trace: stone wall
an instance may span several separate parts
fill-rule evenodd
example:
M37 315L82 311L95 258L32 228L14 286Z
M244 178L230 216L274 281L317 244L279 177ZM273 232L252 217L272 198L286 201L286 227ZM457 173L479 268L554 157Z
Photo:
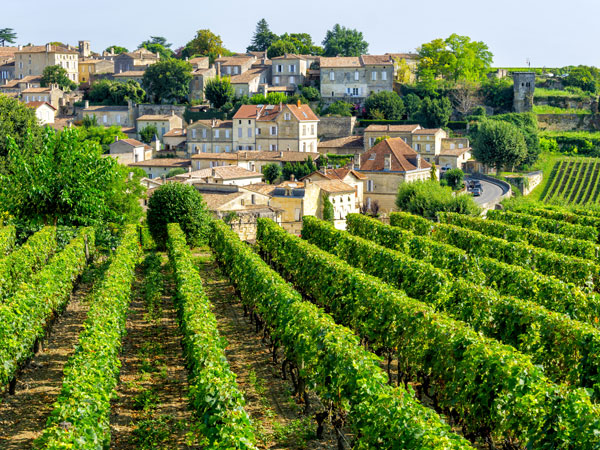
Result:
M325 140L349 136L353 134L357 117L351 116L353 117L319 117L320 121L318 124L318 133L319 137Z
M234 232L236 232L241 240L249 242L256 242L257 226L257 219L260 217L264 217L269 218L281 225L281 217L280 213L265 208L258 211L248 211L240 210L232 211L238 216L230 220L229 225ZM215 212L219 219L222 219L230 214L232 212L224 211Z
M542 182L543 178L543 171L536 171L525 174L521 176L507 176L506 178L510 184L517 188L524 195L528 195Z
M543 130L556 131L600 131L600 115L584 114L538 114L537 116L539 128Z
M591 111L593 106L597 103L592 99L586 99L565 97L555 96L549 97L540 97L534 98L534 105L539 106L550 106L562 108L567 109L582 109L586 110Z

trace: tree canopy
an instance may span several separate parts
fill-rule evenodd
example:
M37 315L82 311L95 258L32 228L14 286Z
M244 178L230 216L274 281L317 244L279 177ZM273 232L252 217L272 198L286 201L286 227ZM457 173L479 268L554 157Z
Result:
M72 90L76 88L77 84L68 78L66 69L59 65L54 65L50 66L46 66L43 71L40 83L43 88L52 84L56 84L63 90Z
M220 36L213 33L207 29L202 29L197 31L196 36L189 42L185 46L181 53L181 57L208 56L210 57L211 62L218 58L221 55L228 55L232 53L223 46L223 42Z
M111 50L116 54L128 53L130 51L126 48L121 46L115 45L105 48L105 52L111 53Z
M384 120L401 120L404 113L404 104L401 98L396 92L386 91L382 91L378 93L370 95L365 101L365 107L366 113L369 118L379 118L378 115L381 115ZM375 114L376 110L379 114Z
M21 145L10 137L5 174L0 174L0 205L20 224L31 227L49 224L80 226L97 226L111 222L122 224L135 222L141 217L142 211L138 201L144 191L140 183L141 173L119 164L115 159L103 157L101 147L94 142L81 140L77 129L67 129L58 133L47 127L43 132L41 144L27 136Z
M285 33L277 38L269 47L267 51L268 58L272 58L283 55L287 53L314 55L323 55L323 48L314 44L309 33Z
M140 130L139 134L140 136L140 140L146 144L150 144L158 133L157 127L154 125L147 125L147 126Z
M324 55L332 57L337 56L359 56L368 52L368 44L364 39L363 34L357 30L344 27L337 24L332 29L327 31L326 35L322 43L324 48Z
M563 81L564 86L570 86L577 87L585 91L595 94L600 86L600 71L595 67L579 65L570 69L567 76Z
M282 170L280 165L276 163L270 163L262 167L262 172L267 183L272 184L276 180L282 176Z
M13 139L18 148L24 145L26 134L30 134L29 140L36 145L40 142L42 129L39 125L34 110L28 107L23 103L16 99L0 94L0 172L2 172L3 163L8 153L8 138Z
M146 93L137 81L133 80L129 80L126 82L113 81L104 79L93 82L89 90L86 95L87 99L95 103L100 103L108 105L127 105L128 99L136 103L142 103L145 99Z
M477 160L489 166L495 167L498 172L505 167L511 168L523 162L527 156L527 148L524 136L517 126L511 123L497 120L483 120L479 125L472 142L473 154Z
M396 205L400 210L432 219L437 218L437 213L441 211L473 215L479 214L480 209L469 195L454 195L451 188L447 186L442 186L436 181L428 180L426 181L416 181L408 183L401 183L399 187L396 199Z
M213 107L218 109L227 103L232 101L234 97L234 89L228 77L216 77L207 81L205 88L205 96L213 106Z
M439 38L423 44L418 48L419 60L417 71L418 78L424 80L434 80L439 77L455 82L460 80L473 81L480 81L484 78L493 60L493 55L486 44L480 41L472 41L470 37L453 34L445 39Z
M17 35L15 31L11 28L2 28L4 29L0 29L0 42L1 42L3 47L4 47L6 43L15 43Z
M247 48L247 52L254 51L259 52L267 50L278 38L276 34L271 31L267 22L265 18L261 18L257 24L251 43Z
M158 53L161 59L168 59L173 57L174 53L170 48L172 45L171 43L167 43L167 39L165 37L155 36L150 36L149 40L144 41L140 44L140 48L144 48L154 53Z
M104 153L108 153L110 144L114 142L117 137L120 139L125 139L129 136L122 132L121 127L115 125L108 127L100 126L92 124L86 125L84 121L84 125L79 130L78 137L81 142L87 141L94 142L100 145ZM95 115L91 117L95 119Z
M326 110L326 114L344 116L348 117L352 115L352 110L354 106L353 105L342 100L338 100L330 105Z
M452 114L452 106L450 101L446 96L438 99L427 97L421 101L420 109L417 118L426 128L440 128L446 126Z
M149 97L157 103L181 103L187 101L189 93L192 67L189 62L173 59L158 62L149 66L144 73L142 83Z

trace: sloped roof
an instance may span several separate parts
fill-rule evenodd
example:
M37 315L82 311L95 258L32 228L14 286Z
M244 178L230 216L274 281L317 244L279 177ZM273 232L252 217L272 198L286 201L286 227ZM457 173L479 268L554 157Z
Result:
M50 92L52 88L48 87L40 87L38 88L28 88L23 90L22 93L43 93Z
M31 101L33 102L28 102L27 101L26 106L36 109L43 105L46 105L55 110L57 110L57 108L56 108L49 103L44 101Z
M248 190L264 195L270 196L274 190L276 186L270 184L262 183L254 183L252 184L243 186L242 188Z
M206 126L212 128L232 128L233 124L232 120L228 120L224 121L219 119L211 120L213 119L202 119L194 122L187 127L191 128L198 124Z
M209 210L215 210L228 203L244 195L244 192L235 192L231 193L222 194L216 193L200 193Z
M331 194L340 193L347 193L354 192L355 188L341 181L341 180L336 179L334 180L321 180L313 182L318 186L324 191Z
M424 135L434 135L439 132L444 130L440 128L436 128L434 129L419 129L414 131L413 134Z
M471 147L466 147L462 148L448 149L443 149L441 150L439 155L442 156L459 156L467 152L471 151Z
M389 125L371 124L363 131L368 132L406 132L413 133L422 128L417 124L409 125Z
M390 155L390 172L403 172L417 170L417 161L420 159L420 169L427 169L431 167L431 164L420 158L420 156L400 138L390 138L380 142L362 155L360 169L362 171L384 171L386 155Z
M208 168L194 171L184 174L177 175L175 178L206 178L211 177L226 180L262 177L262 174L254 171L251 171L236 165L229 165L225 166L220 166L212 168Z
M361 61L359 57L320 57L320 68L328 68L351 67L361 67Z
M173 167L175 168L180 167L184 168L190 166L192 162L188 159L172 158L156 158L150 160L142 161L128 164L130 166L147 167Z
M261 76L261 74L267 69L261 68L252 68L238 75L231 76L230 80L231 84L248 83Z
M31 53L43 53L47 52L47 48L45 44L40 46L28 46L22 47L22 50L18 50L16 53L26 54ZM49 53L61 53L74 54L78 54L78 51L69 49L65 47L53 45L49 45Z
M144 143L137 140L128 138L129 139L120 139L114 142L122 142L127 144L133 147L143 147L146 149L151 149L151 147L150 147Z
M187 132L187 129L181 128L173 128L163 135L163 137L185 137Z
M305 104L288 104L287 106L297 119L301 121L319 121L319 119L312 110L309 105Z
M141 70L132 70L130 71L126 71L118 73L116 73L112 76L117 77L143 77L145 71Z
M312 110L308 104L289 104L285 105L280 104L276 105L242 105L232 119L255 119L259 121L272 121L286 108L300 121L318 121L319 119Z
M318 142L318 148L337 148L358 149L362 149L364 146L364 140L363 136L348 136L339 138L325 141Z
M393 65L393 61L390 55L363 55L360 57L363 65Z
M167 121L177 116L171 114L157 115L146 114L141 116L136 119L138 121Z

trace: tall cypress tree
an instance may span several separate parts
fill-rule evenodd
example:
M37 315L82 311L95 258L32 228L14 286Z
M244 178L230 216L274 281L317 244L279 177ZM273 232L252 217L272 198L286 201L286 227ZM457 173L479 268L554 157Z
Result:
M278 39L277 35L271 31L267 22L263 17L257 24L256 29L251 42L251 45L247 47L247 51L266 51L270 47L272 43Z

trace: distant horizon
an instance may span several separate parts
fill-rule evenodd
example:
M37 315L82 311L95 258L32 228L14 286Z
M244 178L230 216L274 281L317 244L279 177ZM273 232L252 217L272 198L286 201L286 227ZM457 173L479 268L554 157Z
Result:
M572 0L568 9L559 11L541 0L528 1L506 0L501 4L485 4L485 11L478 0L456 0L450 4L441 0L429 0L425 14L422 7L412 3L387 0L372 2L366 9L364 2L356 0L321 2L308 0L293 9L271 8L272 2L257 0L251 4L237 0L203 5L187 0L183 0L164 14L154 12L165 6L157 0L121 2L106 0L102 6L83 7L64 0L56 0L50 8L39 0L32 0L29 4L43 13L33 17L14 2L4 7L0 28L13 28L17 34L16 45L41 45L55 41L76 46L79 40L89 40L93 52L100 53L109 46L118 45L134 50L152 35L166 37L173 50L183 46L194 37L197 30L207 28L222 38L224 47L234 52L245 52L259 20L264 17L275 34L308 32L316 45L320 45L327 31L337 23L361 31L369 45L369 54L398 53L413 53L420 44L455 33L486 43L494 56L492 67L510 67L525 68L529 59L532 68L552 68L573 65L600 65L599 53L590 51L591 44L600 40L600 32L596 23L600 13L600 3L593 0ZM243 14L231 13L241 8L245 9ZM54 26L53 21L67 25Z

